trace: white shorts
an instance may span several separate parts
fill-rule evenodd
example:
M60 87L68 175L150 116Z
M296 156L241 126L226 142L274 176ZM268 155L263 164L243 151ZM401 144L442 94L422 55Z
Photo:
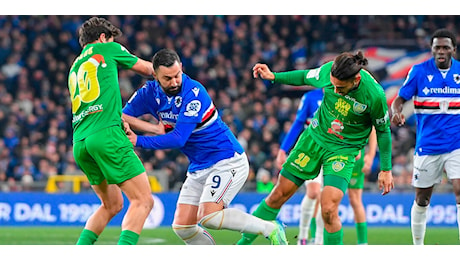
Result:
M189 204L199 206L200 203L207 202L214 202L219 203L223 201L225 207L227 207L245 183L249 174L249 164L248 159L245 153L241 154L235 153L234 157L222 160L210 167L193 173L188 172L187 177L181 189L177 203L178 204Z
M315 179L307 180L303 183L306 185L308 185L310 183L318 183L322 186L321 187L323 186L323 169L321 168L320 172L317 177L313 178Z
M412 185L417 188L426 188L431 187L436 184L441 182L444 170L449 180L456 179L460 179L460 148L449 153L438 155L425 155L421 156L417 155L414 155L414 166L412 180Z

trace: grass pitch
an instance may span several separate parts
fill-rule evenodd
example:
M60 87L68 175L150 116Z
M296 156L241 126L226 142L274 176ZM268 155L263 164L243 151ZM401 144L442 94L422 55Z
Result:
M0 245L74 245L78 238L79 234L83 227L0 227ZM411 232L409 227L395 228L386 227L382 228L369 227L368 230L368 239L369 245L411 245L412 241ZM170 227L161 227L153 229L144 229L139 240L138 245L183 245L183 243L175 234ZM426 232L425 245L459 245L459 237L457 228L436 228L428 227ZM218 231L209 230L218 245L232 245L236 243L241 236L238 232L223 230ZM109 227L100 236L96 244L101 245L116 245L121 228ZM355 245L357 240L355 227L344 227L344 245ZM286 234L290 245L295 245L298 231L298 227L287 227ZM263 237L259 237L254 241L254 245L269 245L269 241Z

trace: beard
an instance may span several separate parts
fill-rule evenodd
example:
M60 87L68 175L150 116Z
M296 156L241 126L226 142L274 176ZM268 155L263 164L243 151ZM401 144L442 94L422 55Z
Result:
M182 85L178 85L180 86L176 86L165 88L163 87L164 92L168 95L173 96L177 95L181 90L182 89Z

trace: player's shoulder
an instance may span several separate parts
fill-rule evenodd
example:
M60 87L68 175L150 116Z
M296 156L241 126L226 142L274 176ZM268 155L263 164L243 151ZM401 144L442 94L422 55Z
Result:
M198 81L194 79L193 79L184 73L183 75L182 88L182 92L184 97L187 96L194 96L196 97L206 95L207 97L207 91L205 87Z

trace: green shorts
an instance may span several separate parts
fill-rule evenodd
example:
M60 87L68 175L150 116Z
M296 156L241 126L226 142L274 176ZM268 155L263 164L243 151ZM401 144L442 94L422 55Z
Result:
M89 136L83 140L74 143L73 148L73 152L75 160L78 165L86 175L91 185L99 185L105 178L108 184L119 184L138 175L142 174L145 170L141 161L134 151L133 146L127 137L121 126L113 126L101 130Z
M364 161L365 149L364 147L361 151L361 155L360 159L355 162L355 165L353 169L352 174L348 188L353 189L363 189L364 187L365 174L362 170L364 166Z
M355 158L359 151L353 154L341 154L327 150L318 145L310 136L309 131L308 130L303 132L298 141L285 162L281 174L295 183L300 187L305 180L314 179L319 173L322 165L323 169L324 181L324 186L333 186L339 188L345 193L350 180L355 162Z

